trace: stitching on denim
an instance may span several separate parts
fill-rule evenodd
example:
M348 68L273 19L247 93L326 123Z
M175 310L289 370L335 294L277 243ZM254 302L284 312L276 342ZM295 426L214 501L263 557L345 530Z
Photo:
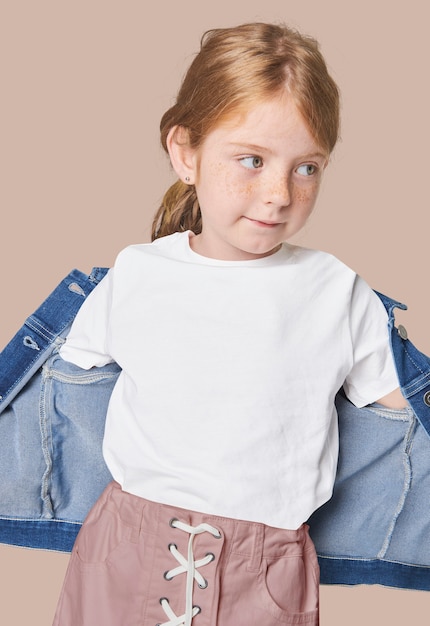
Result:
M414 395L420 391L428 386L430 381L430 374L429 374L415 381L407 386L403 387L405 393L409 398L409 395Z
M37 320L37 318L31 316L26 320L25 324L44 338L49 341L55 338L56 334L52 332Z
M412 480L412 472L410 456L410 450L411 450L413 438L418 421L413 417L410 422L410 424L403 441L404 446L402 454L402 463L404 470L404 478L403 489L401 494L386 535L380 550L377 555L378 558L383 558L388 550L392 537L398 518L404 507L408 493L410 489Z
M48 519L44 518L30 517L12 517L0 515L0 521L15 522L35 523L38 524L52 523L74 525L78 527L82 526L82 522L80 521L64 519L52 518Z
M106 275L109 269L109 268L94 267L91 272L88 278L90 282L98 284Z
M41 496L43 503L45 513L50 518L54 516L53 506L50 496L49 490L52 473L52 457L51 453L52 447L52 433L48 419L48 413L46 407L48 396L47 382L48 378L45 374L47 370L45 365L42 374L42 379L39 403L39 421L41 436L42 451L46 466L42 477L41 486Z
M11 386L4 392L2 393L1 398L2 400L7 398L12 391L18 386L21 385L22 380L27 374L35 365L39 360L41 366L49 357L52 351L52 345L50 344L39 353L35 354L34 358L29 362L27 367L23 370L19 379L15 380Z
M43 338L50 344L56 341L69 326L75 317L76 313L69 296L67 299L67 306L72 308L67 318L62 318L62 322L61 326L56 333L52 333L46 326L39 322L35 314L41 307L33 314L26 319L21 330L25 328L26 326ZM14 381L5 389L0 389L0 404L4 406L4 401L7 400L17 387L20 388L21 382L34 367L37 363L43 364L52 352L52 346L48 345L39 351L35 351L34 356L28 361L26 358L26 364L21 372L20 378ZM84 275L84 286L87 280L89 284L89 294L95 286L104 276L107 270L103 268L93 268L93 271L89 277L79 272L79 278ZM76 277L75 272L71 272L57 287L55 291L45 300L44 305L51 301L60 288L64 286L70 277L76 282ZM69 290L69 294L74 292Z
M419 569L430 569L430 566L423 564L415 564L392 559L378 558L367 558L355 556L348 556L344 555L340 556L333 556L317 553L319 559L335 561L357 562L364 563L377 563L381 561L388 564L402 565L407 567Z
M71 375L66 374L58 372L54 368L46 372L46 376L53 379L57 380L61 382L73 384L87 385L104 380L114 378L118 375L119 372L109 372L85 374Z
M408 422L413 415L412 409L408 406L401 409L391 409L387 407L377 407L373 405L367 405L365 408L382 418L391 421Z
M61 334L65 330L63 329L47 346L39 351L36 351L33 358L28 362L27 366L23 369L19 378L14 380L12 384L4 391L3 390L0 396L0 405L5 400L9 398L11 393L13 393L16 387L20 388L22 381L33 368L35 368L33 374L34 376L37 371L50 357L53 352L65 341Z
M404 351L407 357L416 368L425 376L427 376L426 372L421 369L421 368L414 360L410 355L408 351L405 349Z

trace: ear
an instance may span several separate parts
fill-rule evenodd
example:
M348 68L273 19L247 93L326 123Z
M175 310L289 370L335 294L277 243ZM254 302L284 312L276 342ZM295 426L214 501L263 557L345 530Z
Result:
M197 168L197 163L196 150L190 146L188 130L182 126L174 126L168 134L166 143L172 166L179 178L187 184L195 184Z

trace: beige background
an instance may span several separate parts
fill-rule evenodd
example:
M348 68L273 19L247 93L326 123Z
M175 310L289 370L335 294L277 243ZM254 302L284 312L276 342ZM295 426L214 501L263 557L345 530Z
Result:
M166 2L159 0L149 7L146 0L98 1L0 0L0 109L1 302L0 349L33 310L73 266L88 272L93 265L111 265L117 252L126 244L148 240L151 217L172 175L158 143L158 121L169 104L205 29L253 20L286 21L317 37L343 94L343 134L326 177L318 209L297 242L333 252L363 275L373 287L409 304L409 311L397 317L408 327L410 337L424 351L430 353L430 341L425 324L425 307L428 303L427 256L430 224L428 200L429 166L428 16L425 1L411 0L405 4L382 0L364 0L354 3L343 0L235 0ZM68 556L0 546L0 580L1 624L44 626L50 625ZM322 626L429 624L430 594L374 587L322 588Z

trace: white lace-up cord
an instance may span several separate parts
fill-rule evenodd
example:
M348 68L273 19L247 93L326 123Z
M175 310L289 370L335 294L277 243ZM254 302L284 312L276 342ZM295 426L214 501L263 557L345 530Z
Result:
M184 626L186 617L185 614L181 616L177 616L171 608L167 599L162 597L160 600L161 605L170 621L161 624L157 624L157 626ZM198 614L201 610L197 607L195 607L192 612L192 617Z
M193 551L193 540L196 535L206 532L208 532L217 538L221 537L220 532L214 527L206 523L194 527L175 519L170 521L170 526L191 534L188 543L187 559L182 555L174 544L170 544L169 548L171 553L179 563L179 566L166 572L164 576L168 581L176 576L183 573L187 573L186 590L186 599L185 614L179 617L175 615L170 606L167 599L163 598L159 601L170 621L164 623L159 626L191 626L192 618L200 612L199 607L193 607L193 585L195 580L200 587L204 588L208 585L206 581L197 569L211 562L214 557L211 553L203 558L195 561Z

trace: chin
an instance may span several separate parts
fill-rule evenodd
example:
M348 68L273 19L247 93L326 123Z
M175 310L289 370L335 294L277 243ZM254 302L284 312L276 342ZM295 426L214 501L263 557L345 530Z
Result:
M254 257L261 258L273 254L279 250L281 243L278 243L273 246L267 247L249 247L249 249L242 249L243 254L247 255L251 258L256 258Z

